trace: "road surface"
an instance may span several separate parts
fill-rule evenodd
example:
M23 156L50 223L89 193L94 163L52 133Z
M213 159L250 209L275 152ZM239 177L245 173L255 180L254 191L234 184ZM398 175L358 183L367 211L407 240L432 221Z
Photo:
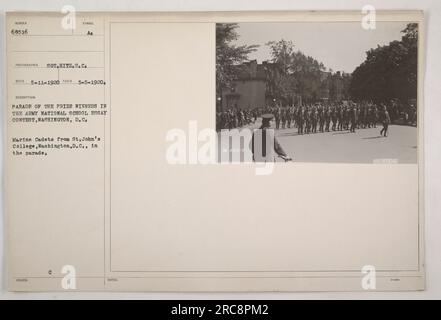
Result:
M412 126L390 125L388 137L384 137L380 135L381 125L377 125L377 128L357 129L355 133L347 131L335 131L303 135L297 135L297 128L275 130L275 134L285 151L292 157L295 162L322 162L345 163L372 163L376 162L413 163L417 163L417 128ZM257 129L260 125L260 118L252 127ZM272 121L272 128L274 128L274 121Z

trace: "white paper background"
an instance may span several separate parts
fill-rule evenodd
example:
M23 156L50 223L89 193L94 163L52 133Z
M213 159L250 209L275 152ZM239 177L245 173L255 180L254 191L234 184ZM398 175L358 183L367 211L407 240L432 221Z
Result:
M4 98L5 75L5 49L4 11L28 10L41 11L59 11L64 4L73 5L77 11L226 11L253 10L360 10L366 4L374 5L379 10L406 9L410 10L419 9L425 11L426 27L426 44L425 109L425 172L425 192L426 254L427 290L423 292L395 293L287 293L221 294L130 294L108 293L103 294L93 293L22 294L6 292L4 266L3 209L1 213L0 228L0 256L2 260L0 266L0 299L27 299L64 298L73 299L84 298L181 299L318 299L334 298L369 299L394 298L408 299L412 298L421 299L425 298L436 299L441 298L441 233L439 232L441 224L440 188L441 184L441 151L439 145L441 134L439 122L441 109L438 105L441 100L440 84L441 62L438 57L441 50L441 2L437 0L390 0L386 1L376 0L367 1L355 0L312 0L304 1L276 0L269 1L245 0L188 0L184 2L179 0L159 1L141 1L117 0L104 2L87 0L79 1L18 0L0 3L1 78L0 97ZM5 130L3 112L1 116L2 135ZM2 136L2 156L4 137ZM4 111L4 99L1 102Z

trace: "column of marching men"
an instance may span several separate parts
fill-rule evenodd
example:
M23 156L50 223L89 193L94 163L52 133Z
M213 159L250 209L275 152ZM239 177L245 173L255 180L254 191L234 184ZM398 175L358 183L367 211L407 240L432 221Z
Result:
M255 123L260 115L270 113L274 115L275 129L297 128L299 135L316 133L321 132L340 131L347 130L354 133L356 129L375 128L378 123L382 123L384 128L393 121L401 119L405 124L416 125L417 119L416 109L412 104L405 108L399 107L395 103L387 104L377 104L365 102L357 103L349 101L345 103L322 103L308 104L301 106L290 106L282 107L278 106L261 108L243 109L230 109L217 113L217 117L216 122L218 130L238 128ZM387 135L387 130L381 134Z

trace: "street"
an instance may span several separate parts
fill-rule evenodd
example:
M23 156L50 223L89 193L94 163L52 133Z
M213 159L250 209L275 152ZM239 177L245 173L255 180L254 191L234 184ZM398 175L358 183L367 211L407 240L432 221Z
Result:
M388 137L383 137L379 134L382 127L379 123L376 128L357 129L355 133L350 133L348 130L344 131L334 131L322 133L299 135L297 133L297 128L275 130L276 137L288 155L292 157L294 162L323 162L346 163L371 163L385 159L398 163L417 163L417 128L412 126L390 125ZM261 122L260 119L251 127L258 128ZM274 121L272 121L272 128L275 127Z

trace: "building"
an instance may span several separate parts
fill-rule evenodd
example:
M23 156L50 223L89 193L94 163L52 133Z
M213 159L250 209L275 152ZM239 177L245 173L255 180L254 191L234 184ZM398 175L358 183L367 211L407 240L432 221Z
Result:
M256 60L252 60L243 64L236 66L236 80L233 81L231 88L223 88L219 97L217 97L217 107L223 110L234 109L245 109L260 108L268 106L281 105L301 105L305 102L328 101L341 101L348 95L346 93L348 85L349 75L338 72L322 71L318 82L310 81L308 94L303 94L294 90L289 95L283 98L276 96L276 86L280 78L279 69L273 63L265 61L259 65Z
M231 89L224 88L222 91L221 104L223 110L239 108L240 109L247 109L266 106L271 100L268 90L268 68L271 64L266 62L258 64L256 60L253 60L238 66L237 79L234 81Z

